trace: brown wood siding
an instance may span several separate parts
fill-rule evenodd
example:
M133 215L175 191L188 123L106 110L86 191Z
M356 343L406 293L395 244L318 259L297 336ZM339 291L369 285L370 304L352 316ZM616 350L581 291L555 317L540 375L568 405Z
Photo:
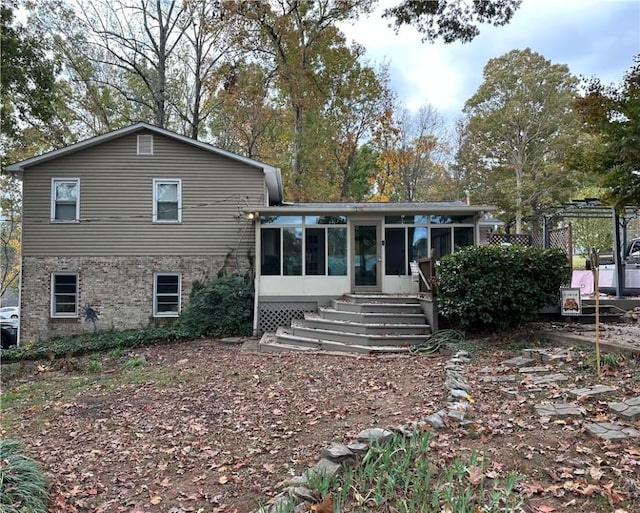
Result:
M26 169L23 182L23 232L22 251L25 256L92 256L223 255L238 250L239 257L246 257L248 250L254 246L254 226L241 218L236 218L247 206L258 209L265 205L265 178L261 170L154 133L154 156L140 156L136 154L137 136L141 131ZM182 224L152 224L153 178L174 178L182 180ZM80 223L50 223L51 178L80 178Z

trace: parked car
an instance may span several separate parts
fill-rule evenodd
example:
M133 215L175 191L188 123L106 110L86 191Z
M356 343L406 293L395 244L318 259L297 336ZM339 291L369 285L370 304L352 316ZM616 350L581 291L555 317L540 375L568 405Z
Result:
M19 308L17 307L10 306L8 307L4 307L0 308L0 318L5 319L18 319L19 317Z
M0 319L0 324L1 342L0 347L3 349L7 349L12 346L17 344L17 339L18 321L9 319Z

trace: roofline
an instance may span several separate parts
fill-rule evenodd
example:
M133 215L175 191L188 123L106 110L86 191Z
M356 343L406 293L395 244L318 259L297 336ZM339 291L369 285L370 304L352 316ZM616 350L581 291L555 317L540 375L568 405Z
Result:
M143 129L157 133L196 147L205 151L237 161L256 168L262 169L266 176L271 200L277 203L282 201L283 197L282 188L282 181L279 169L260 162L213 146L207 143L196 140L145 122L138 123L81 141L8 166L6 170L13 173L21 173L27 168L76 152Z
M331 213L368 213L383 212L414 213L418 211L433 214L447 213L472 214L483 212L493 211L496 207L488 205L443 205L423 203L417 203L413 205L408 205L404 204L400 206L392 202L384 203L389 207L368 208L368 203L364 202L356 205L350 204L347 205L338 203L326 206L309 207L311 206L298 207L294 204L267 207L257 210L258 214L312 214L320 212ZM373 203L379 206L380 203Z

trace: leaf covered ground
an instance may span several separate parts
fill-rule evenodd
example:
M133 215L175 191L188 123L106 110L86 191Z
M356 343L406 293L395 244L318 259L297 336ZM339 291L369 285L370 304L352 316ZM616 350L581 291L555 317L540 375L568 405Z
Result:
M281 483L316 463L321 449L333 441L347 441L364 427L389 427L419 419L439 410L445 401L444 366L448 356L351 357L320 354L255 354L212 340L151 347L130 352L77 359L6 365L2 368L2 436L23 441L29 454L43 463L51 490L51 512L88 512L165 513L171 510L248 513L278 492ZM536 417L533 405L542 402L565 402L567 389L597 382L586 355L561 364L571 380L533 392L506 398L500 384L483 382L481 369L520 354L520 347L530 347L515 336L485 340L479 344L466 373L474 397L473 426L465 428L454 424L432 436L431 457L442 462L477 451L484 454L487 480L502 477L513 469L524 477L519 489L525 501L523 511L538 512L565 511L640 512L640 441L604 442L583 432L582 422L615 420L602 400L581 400L584 418L555 420ZM640 395L640 379L636 360L626 358L619 367L607 367L601 383L617 386L616 394L606 400Z

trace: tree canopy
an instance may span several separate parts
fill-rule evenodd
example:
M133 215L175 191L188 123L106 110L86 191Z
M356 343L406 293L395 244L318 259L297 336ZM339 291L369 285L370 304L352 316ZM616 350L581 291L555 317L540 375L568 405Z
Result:
M464 0L403 0L400 4L385 11L385 16L394 19L396 27L408 24L413 26L423 34L424 40L442 39L445 43L451 43L455 41L469 42L475 38L480 32L478 24L488 23L497 26L506 25L521 4L521 0L485 0L469 2Z
M477 91L465 104L465 112L468 116L465 138L459 156L469 170L472 190L476 195L501 207L508 223L515 223L516 231L521 232L524 217L530 217L535 225L545 207L566 200L576 182L564 165L565 153L572 143L576 128L572 105L578 82L566 65L554 64L529 49L512 51L487 63L483 73L484 80Z
M585 95L576 99L576 108L580 114L585 132L593 137L590 154L581 160L574 159L574 164L581 170L587 168L599 176L605 192L605 199L617 208L628 206L640 206L640 53L634 57L633 65L626 73L620 85L605 86L597 77L588 82Z

